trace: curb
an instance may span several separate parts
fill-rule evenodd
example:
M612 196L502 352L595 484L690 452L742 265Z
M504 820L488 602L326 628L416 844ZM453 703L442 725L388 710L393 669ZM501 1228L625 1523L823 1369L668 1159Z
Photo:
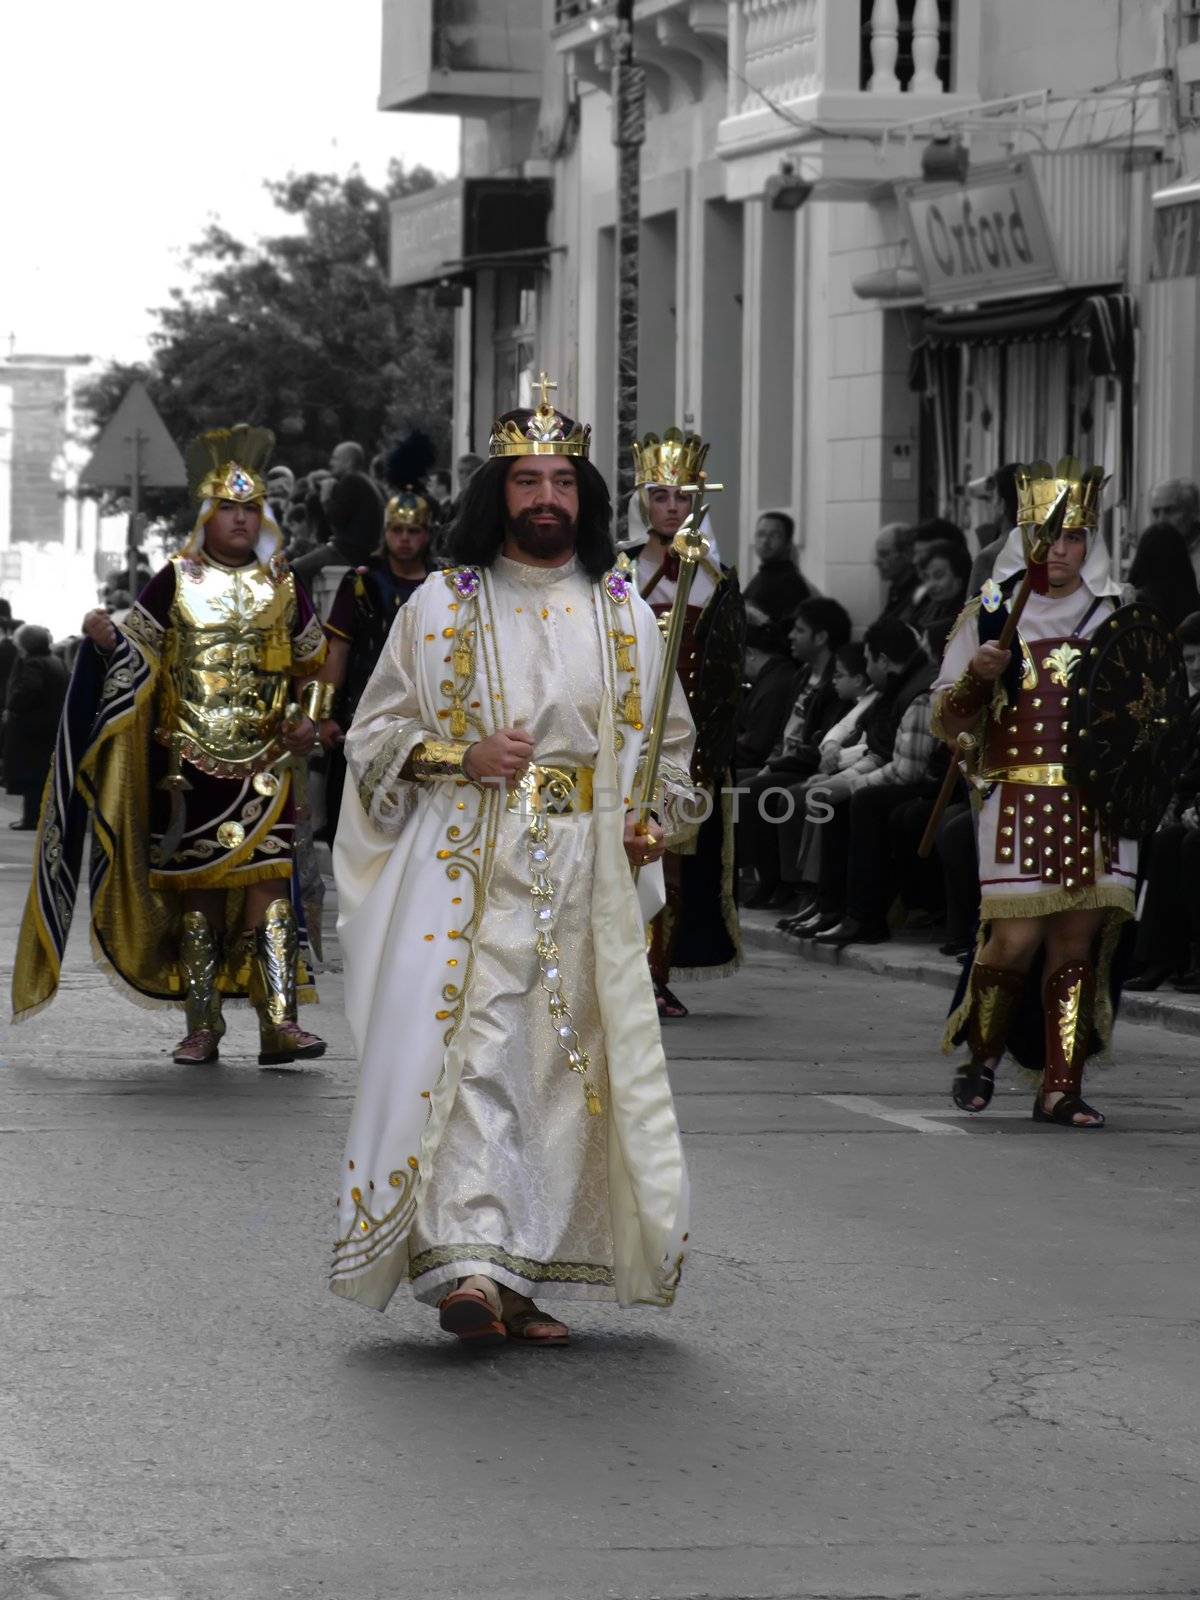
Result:
M742 943L749 947L788 952L801 961L868 973L874 976L922 982L952 994L958 979L958 963L937 953L936 947L895 941L882 945L851 945L840 950L793 938L777 931L771 914L740 911ZM1169 992L1124 993L1121 1002L1121 1019L1185 1034L1200 1035L1200 996L1195 1003Z

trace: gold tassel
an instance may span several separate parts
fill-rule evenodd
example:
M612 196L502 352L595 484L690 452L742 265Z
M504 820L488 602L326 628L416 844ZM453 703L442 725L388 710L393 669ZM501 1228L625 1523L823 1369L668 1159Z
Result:
M461 679L471 677L473 672L473 665L471 641L469 635L461 634L456 638L452 653L452 665L455 676Z
M631 647L636 644L636 635L616 634L617 644L616 665L619 672L631 674L635 672L635 665L631 652Z
M449 730L452 738L460 739L465 735L467 727L466 711L461 701L456 700L452 706L449 719Z
M621 715L627 724L639 730L642 726L642 708L639 679L635 675L621 702Z
M585 1083L585 1096L588 1115L594 1116L601 1114L602 1106L600 1098L594 1087L589 1083Z

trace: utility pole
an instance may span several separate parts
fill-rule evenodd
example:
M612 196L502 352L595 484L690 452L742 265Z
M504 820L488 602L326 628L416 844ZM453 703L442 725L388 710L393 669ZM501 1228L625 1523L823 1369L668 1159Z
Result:
M127 585L131 600L136 600L138 593L138 560L140 525L140 509L142 478L142 450L145 438L140 427L135 426L130 439L130 507L127 534Z
M637 441L640 205L640 151L645 138L645 72L633 61L633 0L617 0L617 33L612 85L613 139L617 152L616 286L616 346L617 538L622 541L627 535L629 501L633 492L635 475L632 448Z

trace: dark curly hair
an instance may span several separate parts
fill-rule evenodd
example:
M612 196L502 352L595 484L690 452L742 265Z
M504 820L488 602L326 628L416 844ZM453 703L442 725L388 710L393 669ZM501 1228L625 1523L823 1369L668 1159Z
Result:
M489 567L501 550L505 535L506 517L504 486L510 466L521 457L503 457L486 460L472 476L459 501L454 521L445 532L443 551L453 565ZM581 567L595 581L610 569L617 558L611 530L612 505L608 488L597 469L584 458L571 457L579 489L579 511L576 554Z

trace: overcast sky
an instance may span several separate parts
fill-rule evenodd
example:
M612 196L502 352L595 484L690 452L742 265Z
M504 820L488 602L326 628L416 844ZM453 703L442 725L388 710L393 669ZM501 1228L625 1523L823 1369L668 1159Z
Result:
M457 119L378 112L380 0L63 0L5 1L0 28L4 81L0 94L0 134L6 243L0 253L0 351L7 356L11 334L19 350L135 358L145 353L148 313L182 277L181 258L211 216L246 237L276 227L262 181L293 169L347 170L356 162L371 180L381 180L391 155L452 176L458 165Z

